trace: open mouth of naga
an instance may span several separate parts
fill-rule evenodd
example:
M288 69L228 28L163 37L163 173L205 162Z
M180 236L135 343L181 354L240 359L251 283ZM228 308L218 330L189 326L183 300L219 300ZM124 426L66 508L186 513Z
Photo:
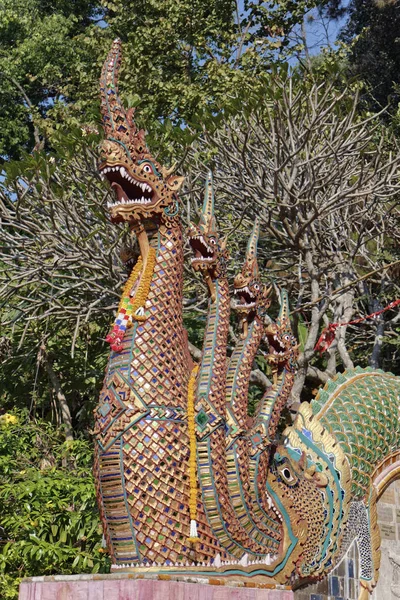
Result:
M252 293L247 286L240 288L236 288L234 291L236 303L235 301L235 309L239 310L243 309L248 310L254 309L256 306L256 298Z
M191 259L191 264L195 266L196 264L205 263L211 263L214 259L214 249L208 245L206 241L202 235L195 235L189 237L189 243L194 254L194 255Z
M275 333L268 333L268 331L266 336L268 340L269 346L269 350L270 354L277 356L275 357L280 357L284 358L287 354L287 349L280 341L278 337Z
M100 174L103 180L105 177L116 194L116 201L106 203L109 209L129 207L137 205L151 205L155 199L155 194L151 186L147 183L134 179L123 166L106 166L100 169Z

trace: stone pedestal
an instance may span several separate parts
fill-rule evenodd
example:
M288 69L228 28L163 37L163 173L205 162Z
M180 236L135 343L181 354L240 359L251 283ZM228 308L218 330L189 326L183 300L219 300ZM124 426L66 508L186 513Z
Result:
M20 586L19 600L294 600L293 592L285 589L269 589L265 587L249 587L253 584L238 587L234 587L234 582L230 582L223 585L215 585L203 583L190 583L182 581L151 579L135 579L126 574L112 575L84 575L35 577L23 580Z

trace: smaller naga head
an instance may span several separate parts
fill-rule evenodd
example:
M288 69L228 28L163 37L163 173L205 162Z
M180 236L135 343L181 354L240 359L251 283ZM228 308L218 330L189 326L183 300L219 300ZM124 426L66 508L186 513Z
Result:
M246 329L245 324L251 323L257 315L262 318L265 314L271 303L269 296L271 289L261 282L259 274L257 259L257 246L260 226L259 219L256 219L253 230L248 242L246 253L246 259L241 270L236 276L234 280L234 293L236 300L233 307L243 323L244 329Z
M102 119L106 138L100 148L99 170L101 177L107 179L115 193L115 201L108 205L112 222L133 222L163 214L172 215L177 212L177 193L185 178L172 175L173 168L168 170L158 163L147 148L145 141L145 131L137 129L133 119L133 109L125 111L118 93L118 77L121 61L121 43L118 39L114 42L103 67L100 83Z
M281 296L281 305L279 315L276 321L269 324L265 330L265 336L269 344L269 353L267 359L274 373L280 371L284 368L291 371L295 371L299 345L295 337L292 332L289 315L289 302L286 290L282 290L280 294Z
M205 196L201 216L198 225L191 223L188 232L188 237L189 243L194 255L191 261L191 266L197 271L201 271L207 277L214 281L225 274L228 255L225 246L225 241L221 239L218 233L214 213L214 198L212 172L209 172L207 178L205 189Z

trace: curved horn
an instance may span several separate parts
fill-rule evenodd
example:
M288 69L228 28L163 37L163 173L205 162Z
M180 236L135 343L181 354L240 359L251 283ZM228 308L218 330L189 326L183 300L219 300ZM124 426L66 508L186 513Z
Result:
M113 43L111 49L103 66L100 81L101 111L103 118L103 126L107 138L117 135L119 138L124 137L129 138L129 134L130 126L125 111L118 93L118 78L121 62L122 55L121 46L121 40L117 39Z
M168 170L166 167L161 167L161 172L165 180L166 179L175 171L177 165L176 161Z

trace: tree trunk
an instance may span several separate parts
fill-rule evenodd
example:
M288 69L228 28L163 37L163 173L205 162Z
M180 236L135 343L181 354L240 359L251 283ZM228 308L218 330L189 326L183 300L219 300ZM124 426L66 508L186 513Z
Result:
M381 360L381 354L383 337L385 332L385 321L382 314L376 317L377 324L376 327L376 331L372 353L369 361L369 365L373 368L380 368ZM372 303L371 309L371 313L381 310L383 307L379 300L375 299Z
M61 387L60 381L55 372L50 361L44 345L42 343L40 350L41 360L44 365L60 407L62 421L65 433L65 437L67 441L74 441L71 413L64 393Z

